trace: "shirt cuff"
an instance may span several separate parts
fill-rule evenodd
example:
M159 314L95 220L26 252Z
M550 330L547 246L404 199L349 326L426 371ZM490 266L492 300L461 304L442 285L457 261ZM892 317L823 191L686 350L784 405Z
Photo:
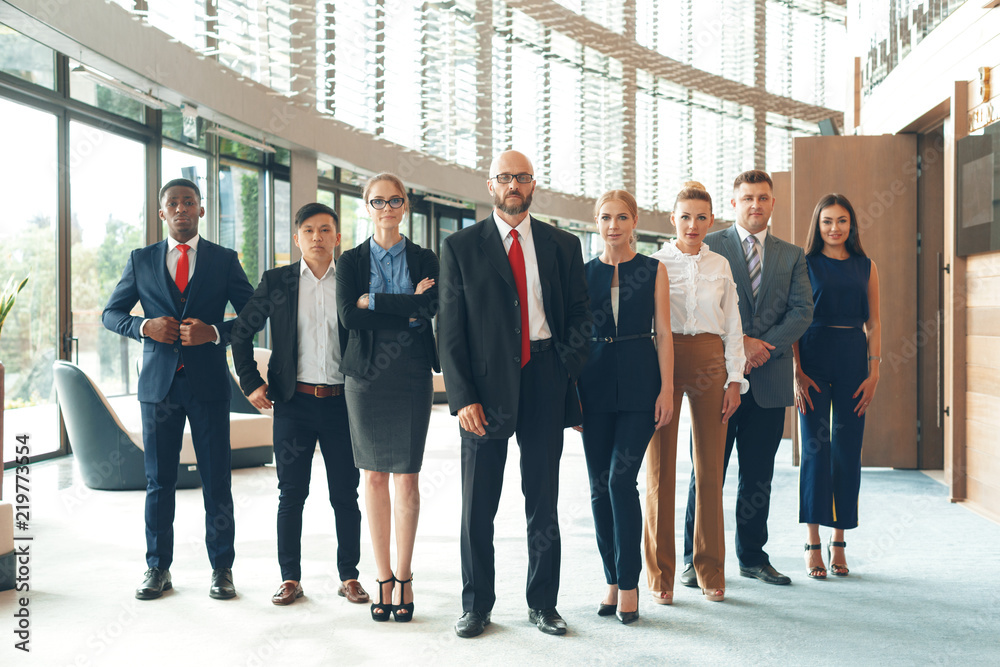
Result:
M369 293L368 296L368 310L374 311L375 309L375 303L374 301L375 293Z
M723 388L728 390L728 386L733 382L740 382L740 395L745 394L748 392L750 385L749 381L741 374L730 374Z
M221 337L218 329L216 325L211 325L214 331L215 331L216 337L214 343L214 344L219 345L221 342Z
M140 324L139 330L139 334L140 338L145 338L147 337L145 333L144 332L144 327L146 323L150 321L148 318L147 319L143 319Z

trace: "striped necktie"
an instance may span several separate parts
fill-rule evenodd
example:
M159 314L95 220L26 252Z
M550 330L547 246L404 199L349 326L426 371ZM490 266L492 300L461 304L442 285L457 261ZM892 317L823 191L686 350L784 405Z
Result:
M746 245L745 254L754 300L756 300L758 294L761 281L761 257L759 249L757 245L757 238L752 234L747 236L745 243Z

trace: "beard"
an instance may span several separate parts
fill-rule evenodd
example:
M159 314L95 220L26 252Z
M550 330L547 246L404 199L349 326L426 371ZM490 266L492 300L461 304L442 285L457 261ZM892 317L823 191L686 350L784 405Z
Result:
M506 214L511 215L519 215L526 212L530 207L532 200L532 194L529 194L520 200L520 203L514 204L506 204L506 197L494 192L494 202L497 209Z

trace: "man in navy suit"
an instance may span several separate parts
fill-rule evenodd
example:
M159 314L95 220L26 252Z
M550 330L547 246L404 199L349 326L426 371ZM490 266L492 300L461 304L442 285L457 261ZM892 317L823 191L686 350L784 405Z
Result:
M223 322L227 302L239 313L254 292L234 251L200 238L197 225L205 212L197 184L185 179L175 179L164 185L159 194L159 217L168 224L169 239L133 251L101 318L107 329L143 342L143 365L138 384L138 398L141 408L147 490L145 509L146 558L148 568L135 597L144 600L157 598L172 587L169 569L173 558L175 494L185 418L189 421L201 479L206 517L206 544L213 571L209 595L217 600L236 597L232 576L235 531L231 487L231 458L229 409L231 392L226 352L234 320ZM143 317L129 314L138 302L143 309Z
M454 627L459 637L477 637L489 622L496 598L493 529L500 498L509 437L516 436L521 452L521 475L527 520L529 557L526 595L530 621L544 633L562 635L567 625L556 609L560 569L560 536L557 510L559 470L564 428L579 424L582 418L574 384L588 356L591 319L580 241L576 236L531 217L528 212L535 186L532 163L521 153L507 150L493 160L487 184L496 206L489 218L449 236L442 242L439 326L439 347L450 409L460 419L462 484L461 554L463 582L463 614Z

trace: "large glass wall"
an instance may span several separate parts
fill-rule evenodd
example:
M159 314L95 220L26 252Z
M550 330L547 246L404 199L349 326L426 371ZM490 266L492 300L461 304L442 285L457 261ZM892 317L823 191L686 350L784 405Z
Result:
M0 284L5 284L11 275L18 281L27 276L29 280L6 320L0 336L0 360L5 366L4 389L5 438L11 443L14 434L31 433L32 455L42 455L59 449L59 436L52 376L52 363L58 356L58 296L57 262L58 196L57 119L54 115L0 99L0 117L6 127L17 127L18 131L5 133L4 144L6 158L0 161L0 181L7 196L4 214L0 218ZM5 459L13 459L13 447L5 447ZM97 197L98 201L108 199L106 193Z

